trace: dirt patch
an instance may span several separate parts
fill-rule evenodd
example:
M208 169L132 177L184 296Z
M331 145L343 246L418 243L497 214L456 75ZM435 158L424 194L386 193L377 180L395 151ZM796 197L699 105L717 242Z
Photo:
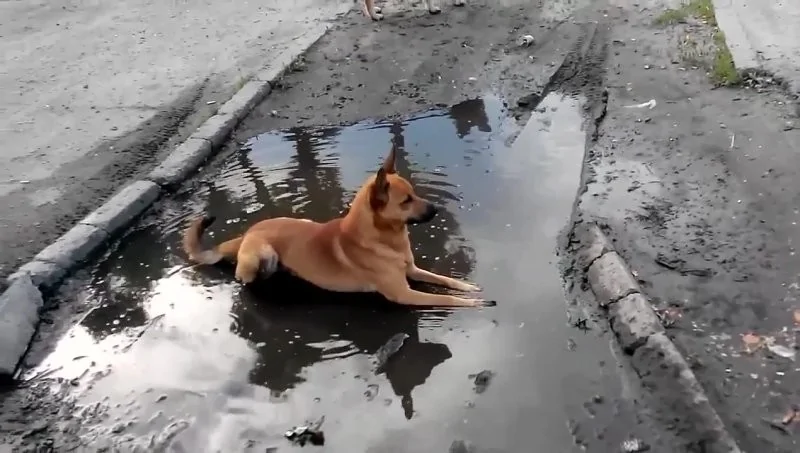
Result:
M687 16L686 21L666 30L652 24L664 11L656 8L629 9L611 9L611 17L627 21L612 31L613 50L608 65L608 107L596 141L587 153L585 188L578 202L580 213L607 226L617 251L625 257L641 286L656 307L671 314L668 333L683 352L719 414L744 451L787 452L795 450L794 439L767 424L791 408L797 393L796 365L785 357L797 342L792 315L800 299L795 270L799 264L795 250L797 214L793 207L799 196L794 181L800 168L793 157L800 144L800 135L791 126L796 120L793 104L777 86L766 84L723 87L709 79L710 66L686 64L680 45L688 29L705 30L705 39L713 41L709 25ZM761 349L753 354L743 353L743 336L749 333L774 340L776 353ZM689 443L678 451L698 451L699 445Z

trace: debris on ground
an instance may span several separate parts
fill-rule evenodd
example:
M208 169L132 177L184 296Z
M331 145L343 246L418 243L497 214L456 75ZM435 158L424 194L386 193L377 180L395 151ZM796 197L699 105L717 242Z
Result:
M384 371L386 365L391 357L398 352L403 345L405 340L409 338L409 335L404 333L399 333L394 335L382 346L376 351L375 355L377 363L375 373L379 374Z
M535 41L534 37L532 35L526 34L527 35L522 35L517 41L518 46L523 47L527 47L533 44Z
M744 344L745 349L745 353L752 354L763 346L763 340L760 336L750 332L742 335L742 340Z
M376 384L369 384L366 389L364 393L365 397L366 397L367 401L371 401L376 397L379 392L379 386Z
M783 358L794 360L796 356L796 353L794 349L782 345L776 344L772 341L767 341L766 344L767 349L774 354Z
M321 427L326 417L322 416L316 423L303 426L294 427L283 435L294 444L302 447L309 443L312 445L319 446L324 445L324 434L321 430Z
M794 323L796 326L800 326L800 309L795 309L793 313L793 319Z
M636 453L645 452L650 450L650 446L642 440L635 438L630 438L622 442L621 448L622 452L627 453Z
M774 429L784 434L791 434L794 423L800 422L800 405L793 405L779 418L772 419L762 418L762 420Z
M682 313L680 308L671 306L666 308L658 309L654 310L661 323L663 327L668 328L674 326L677 321L682 317Z
M575 351L577 348L577 343L573 338L569 338L567 341L567 347L569 351Z
M625 108L643 108L648 107L646 108L652 109L656 107L657 103L655 99L652 99L648 101L643 103L632 105L625 106Z
M534 107L540 103L543 97L541 93L536 92L524 96L517 100L518 107Z
M584 318L579 318L571 323L572 327L578 328L580 330L585 331L589 331L590 327L587 325L588 319Z
M461 440L454 440L451 445L449 449L449 453L470 453L474 451L474 448L471 443Z
M491 380L494 375L493 371L487 370L483 370L476 374L472 374L467 377L473 380L475 386L474 391L479 394L484 392L488 387Z
M800 405L794 405L788 409L785 413L781 419L781 423L784 425L788 425L796 421L800 421Z
M692 268L686 266L686 261L679 258L670 258L660 253L655 258L656 264L666 268L680 273L683 275L690 275L700 277L708 277L712 275L713 271L707 268Z
M795 360L796 356L796 352L795 348L777 344L775 338L766 336L760 336L754 333L750 332L742 335L742 340L744 344L745 353L752 354L758 350L764 348L773 354L777 356L791 360Z

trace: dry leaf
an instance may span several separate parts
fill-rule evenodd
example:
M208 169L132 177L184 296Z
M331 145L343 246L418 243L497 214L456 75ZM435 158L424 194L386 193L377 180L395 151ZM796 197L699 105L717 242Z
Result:
M797 418L798 414L793 408L790 408L783 416L781 419L781 423L784 425L788 425L791 423Z
M794 360L796 356L794 349L785 346L779 345L772 343L768 343L767 347L771 352L781 357L789 359Z
M763 341L760 336L752 333L749 333L742 335L742 341L744 342L745 348L748 353L752 353L758 349L762 346Z

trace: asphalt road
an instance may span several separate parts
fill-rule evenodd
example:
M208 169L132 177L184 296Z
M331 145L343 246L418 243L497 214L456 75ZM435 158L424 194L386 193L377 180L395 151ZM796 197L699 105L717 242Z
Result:
M126 0L113 2L58 0L0 1L0 55L4 55L0 78L0 189L0 203L4 208L0 226L0 244L5 252L0 257L0 287L6 277L130 180L147 172L230 97L249 76L269 62L269 57L285 52L297 52L295 40L309 28L333 19L338 13L353 7L350 0L282 2L274 0L235 2L211 0L195 1Z
M565 290L559 261L580 183L586 138L602 85L601 71L608 31L595 10L542 7L530 1L446 9L442 16L430 17L418 10L390 15L379 25L349 15L311 51L272 95L247 118L221 156L171 198L165 200L97 264L81 271L63 286L26 363L26 387L4 395L0 429L5 445L24 448L152 450L169 446L177 451L294 451L282 434L291 427L324 418L325 451L532 451L617 451L625 440L637 439L656 451L675 451L672 437L651 424L648 407L603 325L588 319L589 305ZM401 148L400 171L414 182L420 193L445 207L435 221L411 231L420 266L479 282L499 305L493 309L449 311L433 310L408 311L374 299L325 294L285 277L245 291L232 283L226 269L184 268L178 235L187 218L207 210L221 218L212 235L217 239L241 232L250 221L265 216L298 214L321 220L342 213L350 196L393 142ZM375 371L378 350L397 333L409 336L381 373ZM524 32L534 33L542 44L520 49L515 40Z

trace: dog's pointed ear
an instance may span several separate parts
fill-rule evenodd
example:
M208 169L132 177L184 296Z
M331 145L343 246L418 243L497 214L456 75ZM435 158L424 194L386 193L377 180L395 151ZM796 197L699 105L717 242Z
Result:
M387 179L387 172L382 166L378 171L371 190L370 199L371 204L374 209L378 209L386 205L389 200L389 182Z
M387 174L391 174L396 173L395 165L396 155L396 146L392 145L391 149L386 157L382 166L382 168Z

